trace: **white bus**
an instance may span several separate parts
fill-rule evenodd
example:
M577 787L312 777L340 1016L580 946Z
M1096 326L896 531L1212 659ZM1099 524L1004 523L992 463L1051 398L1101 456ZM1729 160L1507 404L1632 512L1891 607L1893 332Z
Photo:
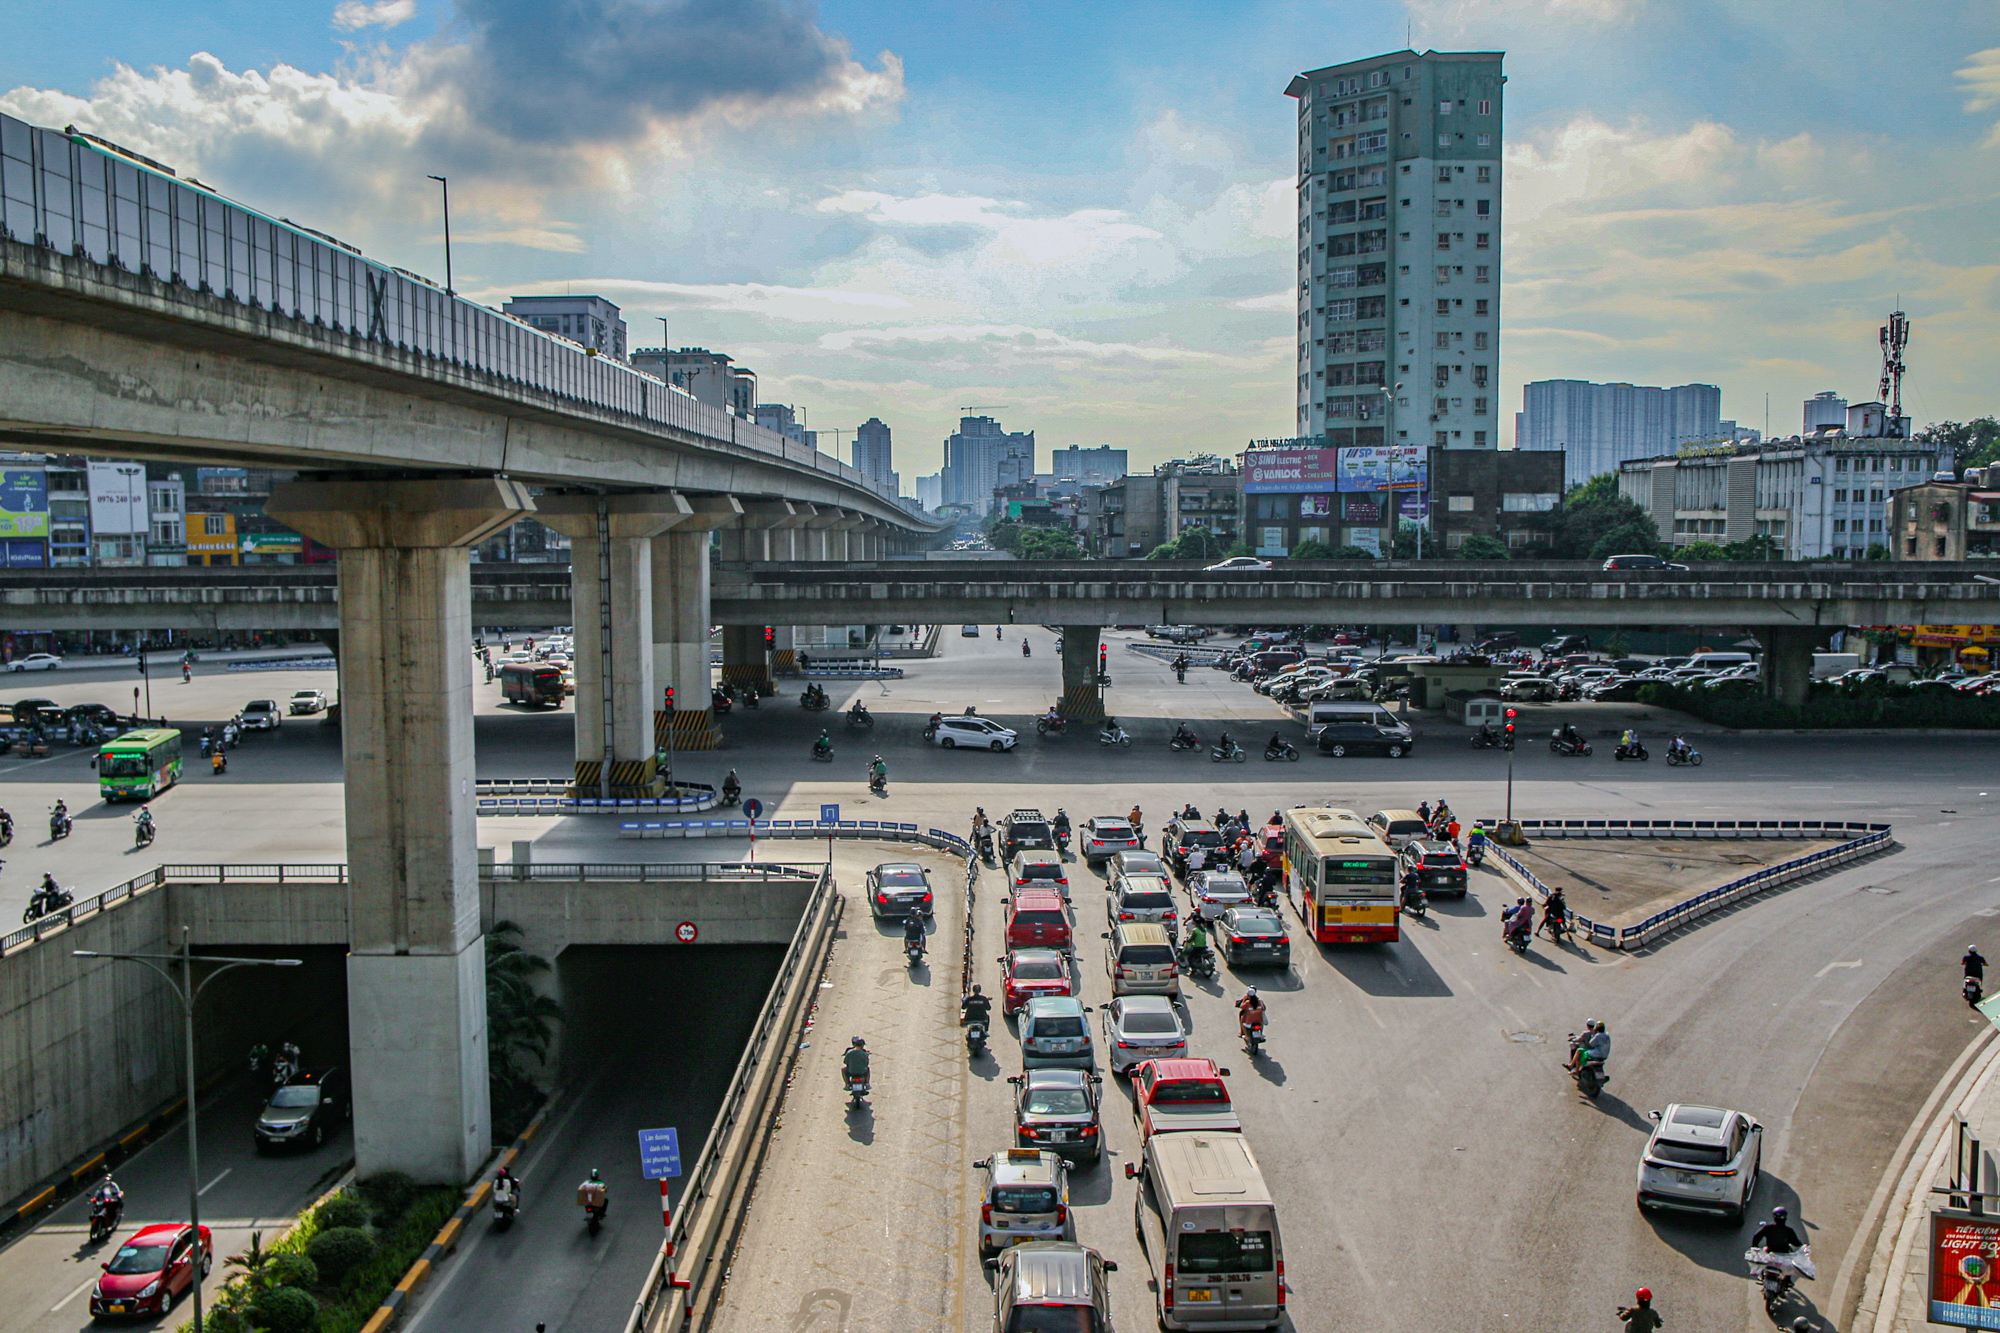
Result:
M1400 938L1397 891L1398 862L1390 848L1354 811L1327 807L1300 807L1285 811L1284 873L1287 892L1309 933L1320 943L1394 942Z

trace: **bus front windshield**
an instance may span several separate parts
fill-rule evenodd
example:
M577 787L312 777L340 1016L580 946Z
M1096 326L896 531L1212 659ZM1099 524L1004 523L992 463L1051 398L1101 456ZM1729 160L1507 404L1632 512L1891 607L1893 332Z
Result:
M117 778L146 777L151 775L150 757L142 752L104 752L99 759L99 772L102 777Z
M1396 882L1395 862L1388 858L1369 858L1361 859L1328 857L1323 861L1321 880L1327 894L1341 896L1378 896L1393 890Z

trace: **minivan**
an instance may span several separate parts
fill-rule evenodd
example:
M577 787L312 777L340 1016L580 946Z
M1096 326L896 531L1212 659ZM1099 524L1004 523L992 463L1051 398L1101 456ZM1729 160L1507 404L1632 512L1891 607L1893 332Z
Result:
M1278 1328L1285 1314L1284 1259L1276 1209L1249 1142L1241 1133L1191 1131L1147 1136L1141 1163L1127 1162L1126 1176L1140 1180L1137 1215L1142 1250L1151 1268L1159 1325L1170 1330L1242 1330Z
M1365 822L1393 850L1399 851L1409 842L1426 838L1429 832L1423 819L1414 809L1389 809L1376 812L1368 817Z
M1008 909L1005 937L1008 949L1040 947L1068 950L1073 942L1062 896L1054 890L1024 887L1002 902Z
M1151 923L1121 922L1103 935L1106 941L1105 966L1112 983L1113 997L1131 994L1164 994L1178 998L1181 992L1175 949L1163 926Z
M1366 723L1380 728L1408 730L1398 719L1379 704L1363 701L1336 701L1329 700L1311 702L1307 714L1307 734L1309 739L1316 738L1320 730L1331 722Z
M1691 656L1685 665L1692 668L1701 668L1711 670L1721 670L1737 666L1754 664L1756 659L1751 653L1739 651L1700 651Z

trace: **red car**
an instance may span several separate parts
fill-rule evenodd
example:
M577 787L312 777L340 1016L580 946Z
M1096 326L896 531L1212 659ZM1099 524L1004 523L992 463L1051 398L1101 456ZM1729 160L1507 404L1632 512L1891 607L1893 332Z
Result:
M1069 966L1063 954L1055 949L1028 948L1013 950L1001 961L1004 969L1003 994L1003 1015L1011 1017L1031 999L1040 996L1072 996L1074 992Z
M1259 858L1263 864L1273 868L1281 868L1284 848L1284 827L1281 823L1263 826L1257 833L1259 853Z
M1054 890L1025 886L1016 890L1010 900L1003 900L1009 907L1005 938L1008 948L1042 947L1067 950L1071 947L1072 937L1064 902L1060 894Z
M1223 1079L1229 1073L1207 1058L1171 1058L1143 1061L1133 1068L1134 1113L1143 1142L1158 1132L1240 1132L1241 1126Z
M197 1279L192 1230L185 1224L164 1223L146 1226L127 1239L104 1267L89 1300L92 1317L165 1314ZM213 1257L209 1227L201 1227L199 1274L205 1277L212 1267Z

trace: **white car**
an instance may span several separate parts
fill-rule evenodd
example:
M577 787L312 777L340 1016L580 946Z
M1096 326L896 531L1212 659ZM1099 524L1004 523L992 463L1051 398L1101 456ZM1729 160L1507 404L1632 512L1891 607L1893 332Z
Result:
M62 665L62 659L54 655L43 653L33 653L8 663L7 669L14 672L33 670L52 670Z
M248 702L239 715L244 729L267 730L276 729L282 724L283 712L275 699L261 699Z
M1237 556L1204 567L1204 572L1223 571L1267 571L1273 568L1272 562L1249 556Z
M938 746L949 749L961 747L986 748L995 751L1013 750L1018 742L1018 733L982 717L972 716L950 716L942 719L936 727L932 738Z
M1732 1110L1675 1103L1649 1115L1657 1123L1644 1151L1637 1175L1637 1203L1640 1208L1716 1214L1739 1224L1750 1207L1760 1174L1763 1127L1747 1115Z
M329 706L324 692L317 690L302 690L294 693L289 700L289 712L293 715L313 715L324 711Z
M1209 923L1219 919L1228 908L1249 905L1252 895L1244 878L1234 871L1201 871L1188 878L1189 895L1197 915Z

